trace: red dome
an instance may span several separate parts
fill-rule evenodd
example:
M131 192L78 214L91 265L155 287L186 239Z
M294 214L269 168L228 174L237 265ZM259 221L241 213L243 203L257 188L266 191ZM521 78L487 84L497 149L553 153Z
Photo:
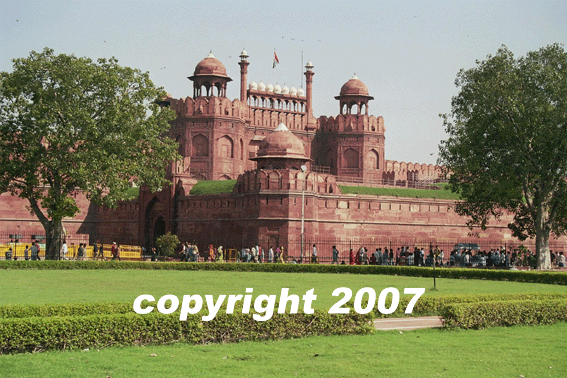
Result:
M228 77L226 69L222 62L217 59L210 53L208 57L204 58L201 62L199 62L195 68L194 75L192 76L217 76Z
M355 76L345 83L342 87L340 91L340 96L350 95L361 96L368 96L368 90L365 84L361 81Z
M262 140L257 152L257 157L252 160L260 158L287 158L309 160L305 155L305 147L301 140L288 130L284 124L280 124L274 131Z

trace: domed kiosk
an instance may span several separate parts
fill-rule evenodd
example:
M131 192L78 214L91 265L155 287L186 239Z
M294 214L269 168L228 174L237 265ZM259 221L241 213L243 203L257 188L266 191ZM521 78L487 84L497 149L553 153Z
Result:
M225 67L222 62L215 58L212 52L196 65L193 76L187 77L193 81L194 91L193 97L196 98L200 96L214 96L213 89L216 88L218 97L226 97L226 91L227 83L233 80L228 75ZM205 92L201 91L203 87L205 87Z
M369 95L367 87L355 74L352 78L347 81L341 88L340 95L334 98L340 101L340 114L352 114L352 110L353 106L357 105L357 110L356 114L361 114L361 109L365 108L365 114L368 115L368 101L375 99Z
M305 156L305 148L303 143L299 138L289 131L285 124L280 123L274 131L261 141L257 152L257 156L250 159L257 162L258 169L295 169L299 170L301 166L311 160Z

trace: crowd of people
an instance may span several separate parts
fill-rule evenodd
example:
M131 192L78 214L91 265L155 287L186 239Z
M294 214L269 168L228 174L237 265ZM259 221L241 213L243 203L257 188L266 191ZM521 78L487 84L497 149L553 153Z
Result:
M248 248L243 248L239 251L236 251L235 258L236 262L249 263L284 263L284 246L273 248L271 245L268 249L262 248L259 244ZM216 262L221 263L228 260L227 252L223 246L214 247L211 243L204 253L200 253L197 244L186 242L181 244L181 248L178 254L181 262L196 262L200 261L209 262ZM155 247L152 251L152 257L155 253Z
M536 266L535 254L526 248L509 250L498 248L488 251L477 249L468 249L454 248L447 257L443 250L436 246L430 245L427 252L424 248L404 246L398 247L395 252L393 248L385 247L377 247L374 252L369 252L367 247L361 246L358 250L350 249L348 256L348 264L353 265L431 266L462 267L498 267L509 268L515 266ZM302 263L302 258L296 259L285 255L283 246L264 248L257 244L249 248L242 248L231 256L227 256L223 246L214 247L211 243L206 251L200 253L199 249L195 243L184 242L178 253L181 262L221 262L234 259L238 262L247 263L284 263L286 259L291 263ZM60 250L60 258L64 260L85 260L87 243L80 243L78 248L73 248L73 253L71 257L65 239ZM38 240L24 247L24 260L40 260L41 247ZM554 253L550 251L551 262L553 267L563 268L567 266L567 259L563 252ZM93 244L93 260L105 260L103 244L96 240ZM337 246L333 245L331 253L332 259L331 264L347 264ZM121 260L120 253L121 246L115 242L111 245L110 254L112 260ZM309 262L314 263L319 263L317 245L313 243ZM151 261L156 261L159 255L155 248L151 248ZM5 256L7 260L12 259L13 251L11 246ZM142 247L142 256L146 250Z

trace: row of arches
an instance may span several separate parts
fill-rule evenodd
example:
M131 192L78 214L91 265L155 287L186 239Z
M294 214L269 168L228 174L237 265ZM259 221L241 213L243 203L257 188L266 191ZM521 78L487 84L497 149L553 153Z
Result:
M304 101L292 100L285 100L278 99L254 96L250 96L248 99L248 105L254 107L259 107L269 109L290 111L299 112L306 112L306 104Z
M340 114L363 114L368 115L368 106L366 103L353 101L353 102L341 104Z
M352 148L348 148L343 151L342 158L341 168L352 169L356 169L360 168L360 154L356 149ZM366 156L366 163L364 166L365 169L380 169L380 158L379 153L375 149L371 149ZM335 154L333 150L329 149L326 154L327 162L326 162L328 167L335 168L335 163L334 158Z
M226 134L218 139L218 157L225 158L238 158L244 161L245 155L244 143L241 138L238 144L238 149L235 149L235 143L231 137ZM209 148L209 140L204 134L197 134L192 138L191 149L191 157L207 157L210 155Z

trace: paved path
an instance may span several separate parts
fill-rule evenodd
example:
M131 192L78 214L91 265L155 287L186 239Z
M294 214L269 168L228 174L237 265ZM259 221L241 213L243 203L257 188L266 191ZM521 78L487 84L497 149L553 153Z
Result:
M443 326L443 318L438 316L429 316L425 317L420 317L398 318L391 318L377 319L373 320L374 326L376 330L409 330L425 328L439 328Z

